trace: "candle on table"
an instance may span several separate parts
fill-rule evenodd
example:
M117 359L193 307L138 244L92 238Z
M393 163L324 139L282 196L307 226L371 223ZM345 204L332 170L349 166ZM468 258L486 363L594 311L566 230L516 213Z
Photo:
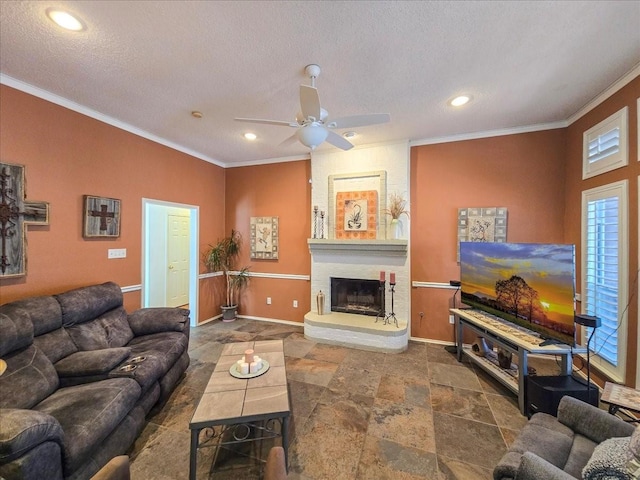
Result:
M391 272L390 275L390 284L396 284L396 274L393 272Z
M249 369L250 367L248 363L244 362L240 365L240 370L241 374L245 375L249 373Z
M257 369L258 371L262 369L263 365L262 359L259 356L255 355L254 356L254 361L257 365Z
M254 350L252 349L248 349L245 351L244 360L245 362L250 364L250 363L254 361Z
M385 282L385 273L384 271L380 271L380 276L379 278L380 282Z
M257 362L251 362L249 366L249 373L255 373L258 371Z

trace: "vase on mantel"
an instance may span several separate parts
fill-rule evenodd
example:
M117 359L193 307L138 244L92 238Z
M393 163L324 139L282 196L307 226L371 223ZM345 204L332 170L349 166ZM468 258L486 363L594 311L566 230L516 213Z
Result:
M388 232L388 236L387 234L388 239L400 239L402 234L402 230L401 225L398 219L392 219L390 222Z

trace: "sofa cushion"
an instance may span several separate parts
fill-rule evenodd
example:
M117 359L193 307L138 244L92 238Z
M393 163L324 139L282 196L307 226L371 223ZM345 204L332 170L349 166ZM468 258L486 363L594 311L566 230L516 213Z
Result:
M133 380L126 378L118 378L60 389L33 408L38 411L46 413L57 419L65 433L65 439L63 448L65 472L72 472L83 464L94 450L98 449L103 440L107 437L126 416L136 403L141 393L139 385Z
M582 470L591 457L597 444L588 438L580 434L576 434L574 440L568 460L563 469L567 473L577 478L580 478Z
M126 347L114 348L77 352L59 361L54 365L59 377L77 377L103 374L108 372L118 365L129 356L131 349Z
M0 431L0 464L7 463L15 459L44 442L53 441L62 445L64 434L58 420L47 414L27 409L1 409L0 414L0 423L2 427Z
M118 307L90 321L65 328L79 350L89 350L104 349L112 347L121 347L126 345L133 337L133 333L127 321L127 314L123 307Z
M27 298L13 303L24 309L28 312L34 328L34 336L38 336L51 331L61 328L62 324L62 315L60 305L53 296L40 296Z
M57 389L59 381L56 371L49 359L36 346L32 345L25 349L11 353L3 357L7 364L7 369L0 379L0 408L15 408L30 409Z
M154 356L161 360L163 367L163 374L166 373L188 347L188 339L184 334L176 332L166 332L162 333L158 333L136 337L127 345L131 348L131 356L137 356L141 355L148 356Z
M55 296L61 307L63 326L67 327L83 323L96 318L108 311L123 305L122 291L118 285L112 282L107 282L102 284L79 288Z
M4 357L8 353L21 349L29 345L33 342L33 327L28 312L22 308L17 308L11 304L0 306L0 357Z
M54 363L65 357L74 353L78 350L71 338L66 330L62 328L59 328L48 333L40 335L35 337L33 343Z

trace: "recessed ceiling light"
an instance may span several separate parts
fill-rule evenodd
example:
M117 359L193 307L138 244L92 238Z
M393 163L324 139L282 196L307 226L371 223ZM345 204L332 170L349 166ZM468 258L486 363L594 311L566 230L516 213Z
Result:
M202 112L198 111L192 111L191 114L194 118L201 119L203 116Z
M76 31L81 31L85 29L84 24L78 19L69 13L61 10L53 9L48 9L46 13L49 18L59 26L67 30Z
M343 132L343 137L348 139L357 136L357 133L353 131L349 131L344 133Z
M468 103L472 98L470 95L460 95L450 100L449 105L456 107L462 106Z
M257 139L257 135L253 133L249 132L248 132L244 134L244 138L248 140L253 141Z

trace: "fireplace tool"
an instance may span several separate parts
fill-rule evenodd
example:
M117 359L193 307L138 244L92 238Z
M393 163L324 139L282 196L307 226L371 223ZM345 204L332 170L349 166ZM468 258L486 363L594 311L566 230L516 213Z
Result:
M387 314L384 320L384 325L389 324L390 324L392 319L396 327L398 327L398 322L396 316L394 312L394 294L396 282L391 283L390 281L391 303L391 313Z
M380 310L377 315L374 323L377 323L378 319L379 319L383 320L383 324L386 324L385 315L385 309L384 302L381 302L381 306ZM380 299L384 298L383 294L385 287L386 281L380 279L379 283Z

